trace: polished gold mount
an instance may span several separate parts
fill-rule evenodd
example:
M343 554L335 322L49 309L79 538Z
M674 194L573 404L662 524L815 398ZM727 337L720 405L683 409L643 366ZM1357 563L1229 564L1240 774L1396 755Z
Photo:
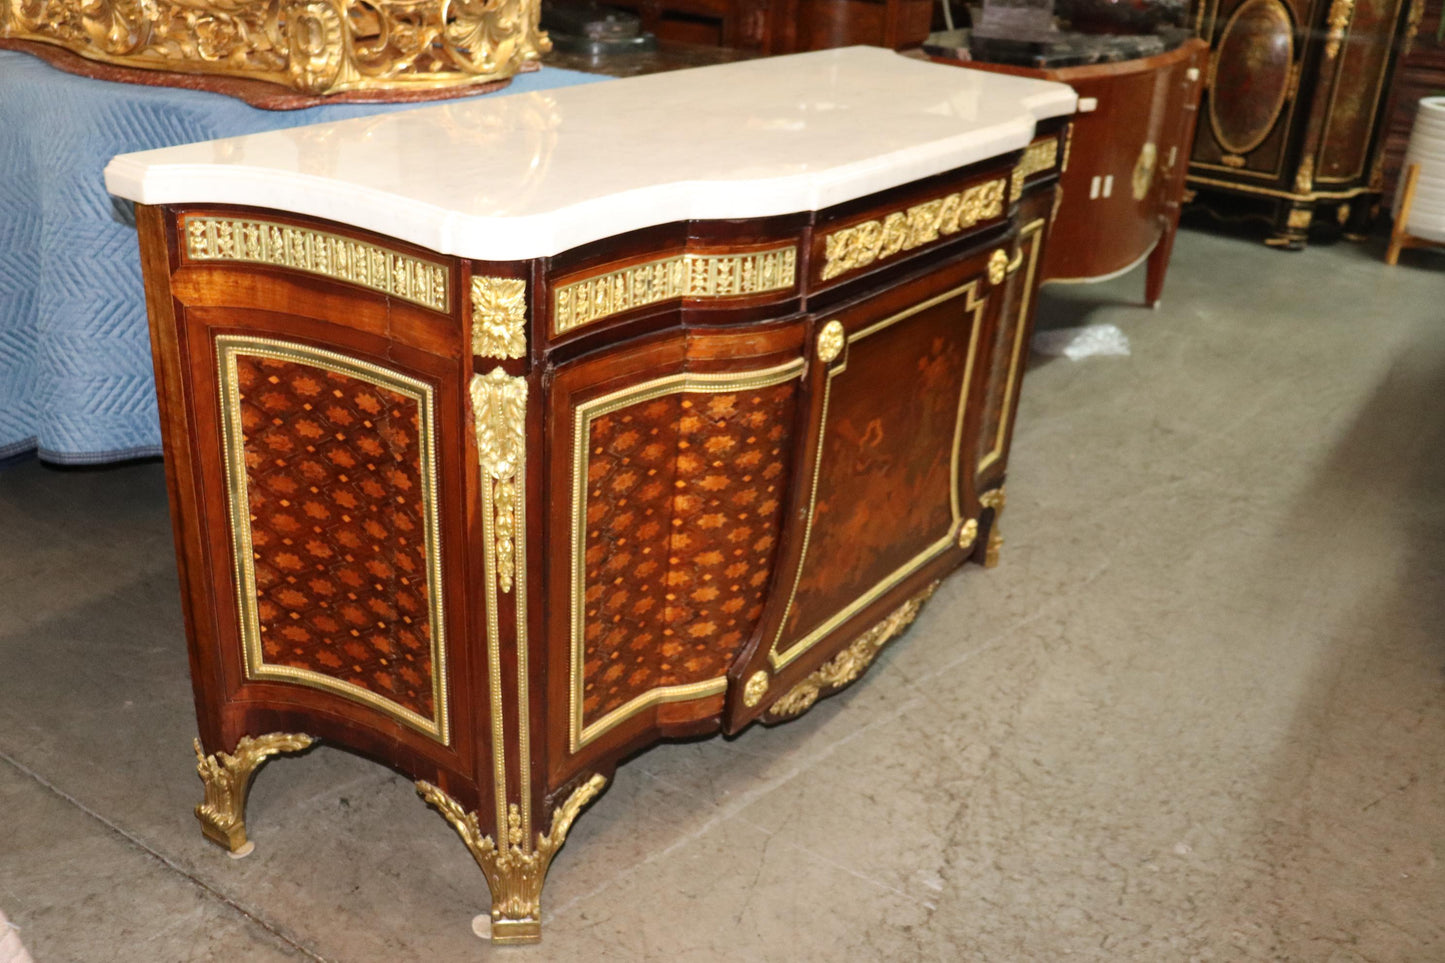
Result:
M1005 506L1006 496L1004 487L1000 486L979 496L980 507L993 509L993 517L990 523L988 543L986 548L984 566L989 569L997 566L1004 539L1000 531L999 518Z
M990 256L987 267L988 277L991 284L998 285L1006 278L1010 265L1010 260L1004 249L996 249Z
M1021 195L1024 184L1028 177L1051 169L1057 164L1059 146L1057 137L1050 137L1030 144L1012 173L1010 184L1010 195L1015 200Z
M526 354L526 282L521 279L479 276L473 276L471 283L472 332L472 350L476 356L500 359L520 359Z
M656 259L559 285L554 292L552 328L558 335L634 309L676 298L711 300L743 297L790 289L796 284L797 248L792 244L765 250L734 254L687 253Z
M825 238L825 261L821 274L821 280L827 280L937 240L941 236L953 235L981 221L1002 216L1006 183L1002 180L993 180L888 215L882 219L865 221L830 233Z
M247 838L244 819L249 786L256 770L270 756L280 753L301 751L311 746L315 739L305 734L273 733L256 737L242 736L233 753L205 754L198 738L193 743L198 762L197 770L204 786L204 801L194 810L206 837L236 855L244 855L250 852L252 845Z
M840 321L831 320L824 325L817 338L817 354L819 361L825 364L830 363L840 355L846 342L845 330Z
M449 272L444 264L412 257L378 245L318 230L262 220L197 215L184 218L185 254L189 260L252 263L286 268L347 283L395 297L442 312L450 311Z
M482 831L476 813L466 811L455 799L433 784L420 780L415 783L418 793L441 813L460 836L486 877L492 899L491 938L494 943L507 944L537 942L541 935L540 901L543 884L551 861L564 842L571 825L583 807L599 794L606 783L605 777L595 774L572 792L563 805L554 811L550 828L546 834L537 833L534 845L524 830L516 803L511 806L507 817L506 836L500 847Z
M898 607L884 619L808 676L769 708L766 715L773 721L794 717L811 708L825 689L838 689L857 679L869 666L887 642L908 628L940 583L934 582Z
M548 51L552 45L538 25L541 0L93 0L0 0L0 38L51 44L100 63L172 73L226 76L273 83L314 96L352 91L404 93L488 83L509 78Z
M743 700L744 705L749 708L757 706L765 695L770 685L770 677L766 670L759 670L750 677L744 687Z
M972 549L976 540L978 531L978 519L969 518L961 525L957 537L958 548L966 552Z

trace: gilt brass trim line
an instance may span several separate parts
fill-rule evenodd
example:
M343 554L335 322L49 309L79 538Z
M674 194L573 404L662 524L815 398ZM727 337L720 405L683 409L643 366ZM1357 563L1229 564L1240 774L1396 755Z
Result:
M260 264L286 268L362 287L445 313L450 310L449 269L445 264L412 257L374 244L318 230L254 219L190 215L184 217L183 230L186 257L193 262L216 261Z
M1186 176L1188 183L1199 184L1234 191L1294 200L1302 202L1320 200L1342 200L1351 198L1372 191L1367 185L1336 191L1310 191L1304 192L1262 187L1190 174Z
M232 540L232 564L246 679L289 682L314 688L359 702L431 737L450 746L446 648L442 587L434 392L430 384L380 366L310 346L266 338L221 334L215 339L228 507ZM261 644L239 384L237 354L274 359L313 366L387 388L418 403L418 440L431 644L434 717L430 719L358 685L310 670L266 663Z
M1018 369L1023 355L1024 337L1032 298L1033 284L1039 257L1044 219L1039 219L1025 226L1020 233L1020 243L1032 239L1025 279L1021 289L1023 293L1014 330L1014 338L999 423L992 449L980 460L977 471L981 473L994 462L1002 457L1007 434L1012 422L1011 412L1018 381Z
M824 240L824 262L820 280L828 280L900 253L919 247L968 228L982 221L1002 216L1006 186L1005 180L999 179L981 183L887 215L879 219L868 220L829 233Z
M829 369L824 386L820 427L801 551L787 601L769 650L769 662L775 672L785 667L834 630L918 569L954 544L955 533L963 520L959 493L961 444L969 391L972 383L982 322L981 313L987 301L978 298L979 280L975 279L879 321L848 336L849 345L941 303L967 295L965 310L973 312L973 322L961 385L950 459L950 499L951 519L948 531L838 612L781 652L779 648L806 564L815 513L818 482L826 438L827 418L834 378L847 370L847 354L842 363Z
M637 696L587 725L582 717L585 676L586 517L590 427L593 420L617 410L666 395L680 393L752 390L777 385L801 376L805 368L805 359L800 358L769 368L746 372L679 373L616 391L578 404L573 415L571 574L571 663L570 667L569 744L573 753L635 714L657 704L689 700L726 692L726 676L681 685L656 687Z
M526 420L528 385L524 377L510 376L500 366L486 375L474 375L469 385L480 472L488 665L494 782L498 826L506 825L508 802L504 702L502 682L499 591L505 595L517 587L515 628L518 674L518 719L520 820L525 830L521 845L530 846L531 812L529 762L528 682L526 664L525 562L520 547L525 538L518 536L519 521L525 533L524 496L525 492Z
M733 254L687 253L651 260L556 286L553 297L553 332L559 335L630 310L676 298L707 300L742 297L792 288L796 283L797 247L791 244L758 251Z

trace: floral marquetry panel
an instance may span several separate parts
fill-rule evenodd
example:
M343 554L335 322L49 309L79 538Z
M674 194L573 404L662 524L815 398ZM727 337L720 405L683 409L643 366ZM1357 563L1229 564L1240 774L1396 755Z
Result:
M234 523L243 593L242 618L249 676L300 682L356 698L427 732L442 733L441 690L434 633L431 536L432 474L429 432L425 430L424 398L401 384L389 385L294 357L254 354L222 342L222 376L230 420L231 471L244 473L243 496L232 477Z
M582 723L589 735L624 715L629 703L652 692L720 680L757 624L772 574L789 472L797 383L790 381L756 389L714 393L671 393L612 411L591 420L586 471L586 569Z
M851 334L841 365L831 369L805 555L784 623L774 645L775 665L785 665L856 612L952 544L952 535L961 521L959 497L959 448L966 390L974 370L981 304L971 283L878 320Z

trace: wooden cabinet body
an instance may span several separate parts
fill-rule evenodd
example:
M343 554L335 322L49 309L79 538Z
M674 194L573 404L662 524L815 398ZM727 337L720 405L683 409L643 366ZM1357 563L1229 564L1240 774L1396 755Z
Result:
M1061 163L1061 197L1048 252L1041 269L1042 281L1091 281L1113 277L1148 259L1144 301L1154 306L1160 299L1180 215L1187 155L1192 143L1208 48L1202 41L1192 40L1165 54L1123 63L1044 69L989 64L980 61L958 62L960 66L1066 83L1098 106L1074 118Z
M1272 245L1301 248L1317 213L1360 228L1381 190L1382 134L1388 90L1412 0L1204 0L1195 16L1199 35L1210 39L1214 49L1187 181L1207 204L1211 195L1228 194L1254 199L1273 219Z
M1397 184L1403 179L1403 164L1420 99L1445 91L1445 36L1442 32L1442 20L1445 16L1445 4L1440 0L1413 0L1407 19L1405 38L1391 92L1389 111L1384 132L1382 194L1388 203L1393 200Z
M494 940L525 941L539 936L541 881L571 822L627 756L663 738L724 733L792 717L859 675L950 570L997 555L1005 469L1057 178L1057 159L1075 94L1061 85L977 75L859 47L586 86L538 99L463 104L117 158L106 171L111 189L136 201L199 725L202 830L230 850L245 848L245 786L264 758L324 739L408 774L469 845L491 887ZM599 148L627 118L652 167L606 172L585 185ZM409 181L356 198L356 190L429 162L471 173L455 182ZM848 139L867 115L896 172L880 176L879 146ZM323 216L332 196L351 201L348 224ZM674 109L712 98L712 109L689 121ZM751 167L722 153L752 141ZM787 96L762 110L748 93ZM900 117L899 89L918 101ZM614 126L594 127L600 104Z
M864 44L898 49L919 46L930 32L933 4L927 0L734 0L620 0L612 5L640 14L643 27L666 41L735 48L765 54L777 54Z

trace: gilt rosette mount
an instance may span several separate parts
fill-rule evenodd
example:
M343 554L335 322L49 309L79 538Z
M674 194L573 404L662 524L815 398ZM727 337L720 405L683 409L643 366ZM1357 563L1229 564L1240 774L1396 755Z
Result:
M502 86L519 72L534 69L551 44L539 27L540 0L0 0L0 46L29 51L71 72L142 83L205 88L240 97L255 106L277 109L298 108L329 100L380 102L457 96Z

